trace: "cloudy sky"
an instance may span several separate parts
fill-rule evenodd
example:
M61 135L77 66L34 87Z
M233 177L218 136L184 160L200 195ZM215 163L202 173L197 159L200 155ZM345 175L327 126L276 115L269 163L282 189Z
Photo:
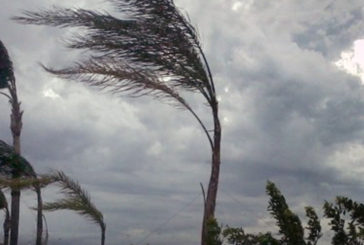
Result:
M176 5L187 12L199 32L203 46L213 71L219 94L223 127L222 173L216 214L220 223L244 227L251 232L271 230L273 222L266 210L265 184L268 179L274 181L286 196L293 210L302 215L306 205L320 207L324 200L332 200L338 193L362 202L364 189L364 92L362 83L364 63L364 25L364 3L360 0L309 0L305 1L291 0L274 1L266 0L176 0ZM20 98L24 109L23 154L40 174L58 168L77 180L90 192L92 199L104 214L107 225L107 244L198 245L202 215L202 200L199 183L208 184L210 155L208 143L203 133L190 114L148 98L131 99L121 95L113 96L90 89L74 82L60 80L44 72L38 62L54 66L63 66L78 56L63 47L63 41L70 31L36 26L22 26L9 20L10 16L18 15L24 10L36 10L49 7L60 2L53 0L0 0L0 38L8 49L14 63ZM99 229L70 211L47 214L51 244L99 244ZM22 193L21 230L21 244L32 244L35 237L35 213L29 210L35 203L35 195L30 192ZM0 101L1 116L0 125L0 138L10 143L9 106L3 97ZM79 0L75 6L72 0L63 0L61 6L113 10L108 4L100 0ZM211 126L209 111L197 93L190 98L197 111ZM43 194L46 201L57 197L57 188L51 188Z

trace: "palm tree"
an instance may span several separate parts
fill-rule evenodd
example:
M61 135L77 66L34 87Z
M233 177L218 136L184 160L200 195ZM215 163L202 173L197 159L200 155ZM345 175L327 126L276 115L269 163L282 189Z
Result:
M20 103L18 100L16 84L12 62L5 47L0 40L0 89L8 89L9 94L0 91L0 93L8 98L11 105L10 127L13 138L13 143L14 149L17 154L21 154L21 147L20 138L22 127L22 118L23 112L20 108ZM18 241L19 223L20 201L20 190L16 189L11 189L11 217L10 228L11 232L10 237L10 245L17 245ZM38 204L37 225L37 240L36 245L41 245L42 229L43 229L42 222L42 205L41 192L40 188L35 188L37 195ZM14 174L13 178L18 178Z
M52 202L44 203L43 208L44 211L70 210L75 211L81 215L86 217L93 222L99 225L101 232L101 245L105 245L105 236L106 226L102 214L91 201L88 193L84 190L81 187L78 183L67 176L61 171L58 171L52 174L47 177L61 186L62 192L66 197L56 201Z
M60 185L62 192L66 197L54 202L44 203L42 209L46 211L53 211L65 209L74 211L88 218L99 225L101 230L101 245L104 245L105 241L105 236L106 226L102 214L91 201L87 192L81 188L81 186L61 171L57 171L52 174L43 175L37 178L31 164L24 158L15 152L14 148L5 143L4 141L0 140L0 209L2 209L3 201L1 194L1 189L16 189L21 190L36 187L40 189L45 187L53 183L57 183ZM17 178L12 178L8 176L17 176ZM38 210L38 207L33 209Z
M151 95L155 98L168 100L190 112L199 123L207 137L212 152L211 173L204 208L201 245L206 245L205 238L205 231L206 221L214 217L219 179L220 166L221 128L218 113L218 103L212 73L194 28L188 20L175 6L173 0L109 0L124 18L117 18L107 13L82 9L71 9L57 8L36 12L25 11L23 16L13 18L20 23L30 24L56 26L64 28L71 27L81 27L88 32L84 34L76 34L69 40L68 47L78 49L90 51L90 56L68 67L60 69L44 67L47 71L64 78L79 80L84 83L115 93L124 93L135 96ZM183 91L199 93L206 101L211 110L213 125L213 130L208 130L206 125L195 112L183 95Z
M1 88L8 88L10 96L8 94L9 101L12 107L11 120L10 126L13 138L13 143L14 149L19 155L21 151L20 141L20 137L22 125L22 115L23 113L20 109L20 104L18 101L15 79L12 63L5 47L1 41L0 45L1 71ZM11 231L10 242L11 245L16 245L18 238L19 219L20 203L20 190L12 189L11 194L12 199L11 204L11 221L10 227Z

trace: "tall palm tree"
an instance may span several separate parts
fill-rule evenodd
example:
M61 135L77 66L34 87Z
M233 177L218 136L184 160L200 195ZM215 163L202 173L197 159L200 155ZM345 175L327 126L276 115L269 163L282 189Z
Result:
M12 62L5 47L0 40L0 89L8 89L8 94L0 91L0 93L8 98L11 105L10 127L13 139L13 146L16 153L19 154L21 153L21 147L20 138L22 127L22 118L23 112L20 108L20 103L18 99L16 84ZM20 190L16 189L11 189L11 202L10 241L10 245L17 245L18 241L19 224L20 202ZM41 245L42 228L41 192L40 188L36 188L38 203L37 228L37 240L36 245ZM15 175L12 177L17 178Z
M45 67L47 71L66 79L75 79L90 85L116 93L125 93L135 96L150 95L156 98L169 100L190 112L199 123L207 137L212 152L211 171L205 204L202 231L202 245L207 245L205 241L205 228L207 220L214 217L220 170L221 127L218 114L218 103L212 73L194 28L188 20L175 6L173 0L109 0L123 17L117 18L107 13L82 9L73 9L57 8L36 12L25 11L23 16L13 18L20 23L30 24L56 26L64 28L71 27L80 27L87 31L86 33L76 34L68 41L68 48L87 50L91 55L85 59L79 61L68 67L60 69ZM206 101L211 110L213 130L208 130L207 124L201 120L187 101L182 93L183 91L198 92Z
M9 94L9 100L12 107L11 116L11 121L10 126L13 138L13 145L16 153L20 154L21 150L20 140L20 136L22 127L22 115L23 113L20 109L20 104L18 101L15 79L12 63L5 47L1 41L0 46L1 68L1 88L8 88ZM18 235L19 222L20 200L20 190L12 189L11 194L11 206L10 243L12 245L17 245Z
M44 211L70 210L75 211L81 215L86 217L93 222L99 225L101 232L101 245L105 245L105 236L106 226L104 222L103 215L96 207L91 201L89 195L78 183L67 176L61 171L58 171L53 174L49 175L49 179L52 179L52 182L56 182L61 186L62 192L66 197L53 202L44 203L43 208Z

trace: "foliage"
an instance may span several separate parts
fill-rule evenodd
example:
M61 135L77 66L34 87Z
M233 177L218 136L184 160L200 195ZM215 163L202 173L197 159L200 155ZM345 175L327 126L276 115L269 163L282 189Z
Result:
M207 221L207 244L210 245L222 245L222 242L220 238L221 230L220 226L218 224L216 219L214 218L209 218Z
M7 51L3 43L0 40L0 89L3 89L8 87L10 81L14 75L13 72L13 66Z
M43 203L43 210L46 211L69 210L75 211L79 214L86 217L93 222L99 225L101 230L101 244L104 245L106 224L104 222L103 215L96 207L91 201L88 193L84 190L81 187L78 183L67 176L61 171L59 171L47 176L47 177L60 185L62 193L66 196L65 197L54 202Z
M0 209L3 209L8 208L8 204L5 196L2 190L0 188Z
M256 235L254 234L246 234L242 228L233 228L228 226L222 231L222 236L227 239L228 244L241 245L278 245L282 244L279 241L272 237L271 233L260 233Z
M304 231L300 221L299 217L290 210L286 202L285 197L281 193L274 183L268 181L266 188L266 192L270 197L268 209L273 217L274 217L279 228L279 232L282 236L282 242L289 244L293 244L300 245L304 244Z
M276 221L279 231L280 239L274 238L269 232L265 233L251 234L247 233L241 228L233 228L226 225L221 234L228 243L234 245L262 245L266 244L275 245L294 245L298 244L309 245L316 245L322 235L320 221L313 207L306 207L305 209L308 220L306 228L308 235L305 239L303 230L299 217L290 210L284 197L274 183L268 181L266 188L266 192L270 197L268 209ZM323 206L324 212L324 216L330 220L329 224L334 234L331 244L336 245L364 245L364 204L356 202L346 197L338 196L333 204L326 201Z
M201 48L195 29L174 5L173 1L167 0L151 1L147 0L137 1L120 1L108 0L113 4L124 19L117 18L106 13L81 9L70 9L58 8L36 12L24 11L24 16L12 18L21 23L64 27L80 27L87 31L85 35L75 34L68 42L69 48L87 50L91 55L86 59L76 62L71 66L61 69L46 68L47 71L65 78L79 80L90 85L109 90L114 93L126 93L134 96L151 95L157 98L166 98L187 109L192 110L178 89L190 91L197 91L202 94L210 105L217 103L216 98L214 84ZM211 137L208 135L211 144Z
M22 126L22 118L23 112L20 108L20 103L18 100L15 78L12 63L5 47L1 41L0 44L0 89L8 88L8 93L0 92L0 94L8 98L11 106L10 123L10 129L12 134L13 140L14 151L16 154L20 154L21 148L20 138ZM7 237L10 229L11 230L10 239L10 245L18 245L19 222L20 206L20 190L16 189L12 189L11 196L11 213L10 226L4 224L4 244L8 244ZM11 154L12 159L7 159L6 161L13 172L10 173L12 178L18 178L26 172L25 165L21 163L21 159L18 159L18 155ZM37 239L40 240L38 234L40 234L40 226L37 226ZM41 212L40 208L38 212ZM18 165L14 164L18 163ZM40 245L40 243L36 244Z
M26 189L34 187L37 193L38 199L38 206L42 204L39 202L40 194L40 188L50 183L52 180L48 178L37 178L36 174L31 165L28 161L16 152L15 148L0 140L0 187L4 189L8 188L19 191L23 189ZM4 244L8 244L8 237L10 226L10 219L8 210L6 210L6 218L4 224ZM37 240L40 241L36 244L40 244L42 227L37 220ZM17 240L11 240L12 244L17 243ZM38 214L42 212L41 209L38 209ZM11 210L17 213L16 208ZM17 239L17 234L12 238L16 237Z
M0 178L0 188L18 189L20 190L32 188L36 186L44 187L48 185L53 182L53 180L47 177L36 178L28 177L20 177L16 178Z
M12 176L16 178L24 176L33 177L35 177L35 173L30 163L24 158L17 153L16 152L14 148L6 143L4 141L0 140L0 173L6 176Z
M304 229L302 226L300 218L293 212L290 209L283 195L273 182L268 181L266 187L266 192L270 197L268 206L268 210L272 216L276 221L279 231L280 238L274 238L270 232L254 234L245 233L244 228L234 228L226 226L221 235L226 239L229 244L238 245L263 245L267 244L274 245L315 245L320 237L322 236L320 222L316 213L312 207L306 207L306 215L308 220L306 228L308 232L308 237L305 238L304 233Z
M346 197L338 196L335 201L335 203L330 203L326 201L324 204L324 211L325 217L330 218L330 223L331 229L336 233L332 239L332 245L338 245L345 244L360 245L364 244L364 204L355 202L350 199ZM349 220L350 221L346 222L344 215L349 215Z
M309 220L308 219L307 225L305 228L308 230L309 234L307 238L307 245L316 245L318 240L319 240L322 235L320 221L313 207L308 206L308 207L305 208L306 214Z

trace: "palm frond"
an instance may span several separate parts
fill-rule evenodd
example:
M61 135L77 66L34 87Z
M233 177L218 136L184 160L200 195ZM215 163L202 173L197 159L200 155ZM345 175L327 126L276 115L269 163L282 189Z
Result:
M8 209L8 205L7 200L3 191L0 189L0 209Z
M66 42L69 48L87 50L91 55L82 60L77 61L68 67L60 68L43 67L49 72L66 79L80 80L86 84L115 93L120 93L135 96L151 95L155 98L165 101L172 101L172 105L186 109L191 112L205 132L211 146L213 147L212 138L203 122L186 101L180 93L180 89L187 91L198 92L207 100L208 105L215 108L217 103L214 85L209 66L199 42L197 32L183 14L179 11L171 0L157 0L153 1L139 0L108 0L116 6L122 17L118 18L104 12L73 8L56 8L37 12L25 11L23 16L13 17L15 21L25 24L47 25L65 28L79 27L85 30L82 34L76 33Z
M124 17L123 19L117 18L105 13L81 9L69 9L55 8L51 10L36 12L25 11L23 16L12 18L20 23L66 27L80 27L86 30L86 34L82 35L76 34L69 40L68 47L75 49L86 49L97 55L108 58L117 64L113 71L122 73L113 82L124 81L123 73L125 68L127 72L131 67L135 69L141 68L150 72L164 84L171 88L182 88L191 91L200 91L209 102L214 96L211 82L202 57L200 46L195 29L179 11L171 1L125 1L111 1L117 6L119 11ZM134 86L135 79L126 79L123 86L129 88L118 92L139 90ZM67 69L69 76L78 76L78 63ZM50 69L49 71L59 75L58 70ZM173 78L167 81L162 77ZM106 69L110 63L106 61ZM88 63L93 63L91 57ZM126 68L125 63L130 64ZM158 91L165 93L162 89Z
M57 75L66 79L74 79L95 87L98 87L106 90L112 93L128 93L133 96L141 96L149 94L161 99L166 98L171 98L179 102L178 105L188 106L187 103L173 87L170 87L164 83L150 71L145 69L132 67L126 63L123 63L112 58L104 57L93 57L91 60L78 63L71 68L67 68L59 70L48 68L44 66L42 67L47 71Z
M44 187L54 182L54 180L48 177L32 178L34 177L26 177L12 178L0 177L0 188L5 189L16 189L20 190L33 188L35 186Z
M13 66L9 56L7 50L1 40L0 41L0 89L7 88L9 85L9 81L14 78Z
M87 191L83 190L79 184L79 183L66 176L62 171L58 171L48 176L50 178L55 182L59 184L61 188L61 192L65 195L65 198L53 202L43 203L43 211L69 210L75 211L81 215L86 217L90 220L98 224L103 230L105 227L105 225L102 213L101 213L91 201L90 197Z
M0 140L0 174L2 174L6 176L11 176L16 178L19 177L25 176L32 177L36 177L36 173L31 165L25 158L20 155L16 153L14 148L6 143L4 141Z

